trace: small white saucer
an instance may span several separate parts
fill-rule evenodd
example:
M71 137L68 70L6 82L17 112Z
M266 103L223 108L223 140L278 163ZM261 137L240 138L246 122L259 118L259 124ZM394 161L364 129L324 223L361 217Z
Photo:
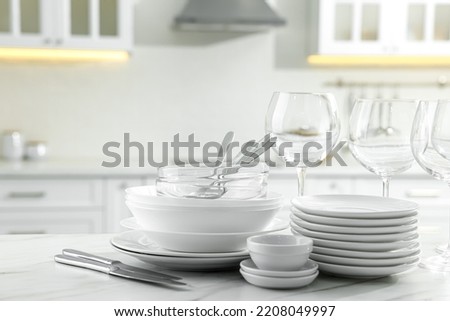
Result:
M313 282L320 272L317 271L313 274L307 276L301 277L270 277L258 275L246 272L242 269L239 270L241 274L247 282L256 286L265 288L278 289L291 289L303 287L308 285Z
M306 264L300 269L296 271L277 271L265 270L259 269L256 265L250 258L241 262L240 266L243 271L253 275L257 275L265 277L286 278L292 278L303 277L311 275L315 273L318 268L318 264L312 260L308 260Z

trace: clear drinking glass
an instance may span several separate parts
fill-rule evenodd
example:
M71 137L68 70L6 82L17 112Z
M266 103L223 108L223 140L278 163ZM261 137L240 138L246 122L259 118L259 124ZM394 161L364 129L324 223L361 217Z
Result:
M381 177L383 182L383 197L389 197L389 183L392 176L405 171L411 167L414 160L411 150L410 143L410 135L413 121L418 102L414 100L386 99L359 99L355 102L350 119L349 138L348 144L350 150L353 155L365 168Z
M424 170L435 178L443 181L450 185L450 100L441 100L437 101L420 101L414 121L411 136L411 144L414 157L418 163ZM450 272L450 239L446 246L442 251L440 255L429 257L421 262L419 266L432 270L446 272Z
M307 167L317 166L322 162L338 141L340 131L340 127L337 112L337 104L334 96L328 93L275 92L272 96L266 116L266 131L272 137L277 137L275 148L278 154L285 159L288 166L297 166L298 182L298 196L304 196L304 182Z

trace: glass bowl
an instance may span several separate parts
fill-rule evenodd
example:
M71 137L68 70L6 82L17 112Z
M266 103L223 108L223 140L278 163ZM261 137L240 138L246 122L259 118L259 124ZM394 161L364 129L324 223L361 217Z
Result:
M258 198L266 196L267 190L267 180L269 171L268 166L264 163L259 163L255 165L247 166L211 167L205 166L193 167L195 166L184 167L170 166L159 168L156 183L156 189L159 195L181 198L214 199L249 199Z

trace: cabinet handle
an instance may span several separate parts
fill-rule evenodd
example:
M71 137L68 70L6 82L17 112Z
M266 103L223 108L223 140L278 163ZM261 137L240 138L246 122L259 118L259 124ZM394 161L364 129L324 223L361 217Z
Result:
M47 45L51 44L51 39L49 38L45 38L43 41L43 43Z
M60 38L58 38L55 40L55 44L57 45L61 45L63 42L64 41Z
M441 196L442 192L440 189L409 189L411 190L407 190L405 193L407 197L418 198L438 198Z
M44 198L46 195L46 193L42 191L39 191L35 192L11 192L8 194L8 198L13 199L26 199L33 198L31 199Z
M7 234L46 234L46 231L44 230L11 230L13 231L8 231Z

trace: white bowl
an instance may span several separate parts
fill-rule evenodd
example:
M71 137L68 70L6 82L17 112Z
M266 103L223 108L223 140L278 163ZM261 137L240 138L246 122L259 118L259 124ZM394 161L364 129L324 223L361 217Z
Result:
M174 210L179 211L186 211L190 212L194 211L201 212L206 212L210 213L211 210L228 212L231 210L237 210L241 208L247 211L256 211L267 210L271 209L278 208L284 204L280 203L276 203L268 205L264 205L237 207L212 207L214 208L208 207L199 207L195 206L189 207L171 206L159 205L154 205L146 203L139 202L131 200L125 200L134 206L145 208L151 210L174 211Z
M166 196L162 196L157 194L155 186L139 186L137 187L131 187L126 190L126 199L129 201L133 201L147 204L148 205L155 205L171 207L205 207L209 208L226 207L242 207L265 206L270 206L276 204L282 204L284 200L283 194L275 193L268 193L268 195L264 197L245 200L225 199L206 199L184 198L178 198Z
M288 228L288 220L276 218L263 231L257 232L231 233L197 233L175 232L167 232L142 230L142 227L137 223L135 218L128 218L121 221L121 225L127 228L135 230L141 230L150 240L154 241L159 245L164 248L175 251L188 252L208 253L223 252L232 252L241 250L246 248L246 241L248 237L264 233L269 233L278 231Z
M251 258L258 268L263 270L280 271L292 271L299 270L308 261L310 252L312 251L313 243L311 239L306 237L295 235L282 235L273 234L269 235L264 235L254 236L247 239L247 246L249 250Z
M132 202L127 201L126 204L137 221L146 230L173 232L219 233L231 233L256 232L264 230L269 224L281 207L281 205L271 208L254 210L243 207L235 208L206 208L202 210L178 207L164 209L156 209L141 207Z

